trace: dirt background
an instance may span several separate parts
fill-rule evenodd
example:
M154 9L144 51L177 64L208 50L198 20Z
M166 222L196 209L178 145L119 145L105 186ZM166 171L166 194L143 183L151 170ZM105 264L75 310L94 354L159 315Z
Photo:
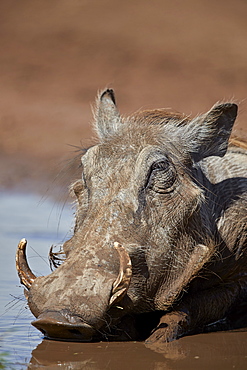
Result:
M217 101L232 99L241 104L235 134L247 138L247 0L172 0L124 0L0 0L0 188L10 188L44 192L48 185L51 193L64 190L73 177L77 177L76 165L69 169L68 160L76 155L76 148L69 146L89 146L93 134L91 128L92 115L91 108L98 90L108 87L115 88L119 109L124 114L129 114L140 108L168 107L181 112L194 115L207 110Z

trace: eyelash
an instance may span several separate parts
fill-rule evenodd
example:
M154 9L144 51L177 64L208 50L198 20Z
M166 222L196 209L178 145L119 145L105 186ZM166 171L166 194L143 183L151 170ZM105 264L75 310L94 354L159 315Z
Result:
M159 160L161 161L157 161L152 164L151 168L151 172L157 170L168 170L170 166L168 160Z

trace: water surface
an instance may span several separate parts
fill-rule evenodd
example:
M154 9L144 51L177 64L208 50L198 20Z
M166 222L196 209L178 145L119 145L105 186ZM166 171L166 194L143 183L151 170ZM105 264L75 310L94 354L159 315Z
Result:
M6 359L13 364L12 367L18 368L19 364L28 363L33 349L43 339L40 333L29 324L33 320L33 316L27 307L23 292L23 286L21 287L15 268L15 253L19 240L24 237L28 240L27 254L30 265L36 275L48 274L50 271L47 255L48 256L49 247L53 244L59 244L69 237L73 219L71 208L54 202L35 195L5 193L0 193L0 250L1 256L0 261L0 279L1 283L0 294L0 347L1 352L8 352Z

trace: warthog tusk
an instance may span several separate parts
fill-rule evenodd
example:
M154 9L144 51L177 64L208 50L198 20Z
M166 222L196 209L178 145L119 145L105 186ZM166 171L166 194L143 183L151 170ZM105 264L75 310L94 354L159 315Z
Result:
M128 253L124 247L117 242L114 243L114 248L118 251L120 259L120 264L118 277L117 278L113 284L112 290L112 294L109 303L110 306L120 301L127 292L128 289L130 284L132 273L132 266L130 258Z
M32 272L28 265L26 256L26 252L27 240L23 238L19 243L18 246L16 254L16 267L20 280L21 283L28 289L29 289L36 278L36 277Z

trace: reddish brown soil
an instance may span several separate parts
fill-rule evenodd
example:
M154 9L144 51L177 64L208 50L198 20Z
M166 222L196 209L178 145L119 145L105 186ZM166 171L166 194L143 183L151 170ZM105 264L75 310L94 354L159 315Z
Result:
M1 40L0 63L0 181L1 187L15 187L41 191L41 185L51 184L66 159L75 155L74 149L66 144L88 146L92 135L90 123L92 119L91 107L98 90L108 86L115 88L119 109L124 114L129 114L140 108L170 107L187 114L196 114L209 109L216 101L232 99L240 103L240 111L235 133L242 137L247 137L247 2L243 0L194 0L182 1L154 0L127 0L123 1L103 0L9 0L0 2L0 34ZM71 181L71 171L65 169L65 186ZM61 185L63 180L59 177L57 185Z

